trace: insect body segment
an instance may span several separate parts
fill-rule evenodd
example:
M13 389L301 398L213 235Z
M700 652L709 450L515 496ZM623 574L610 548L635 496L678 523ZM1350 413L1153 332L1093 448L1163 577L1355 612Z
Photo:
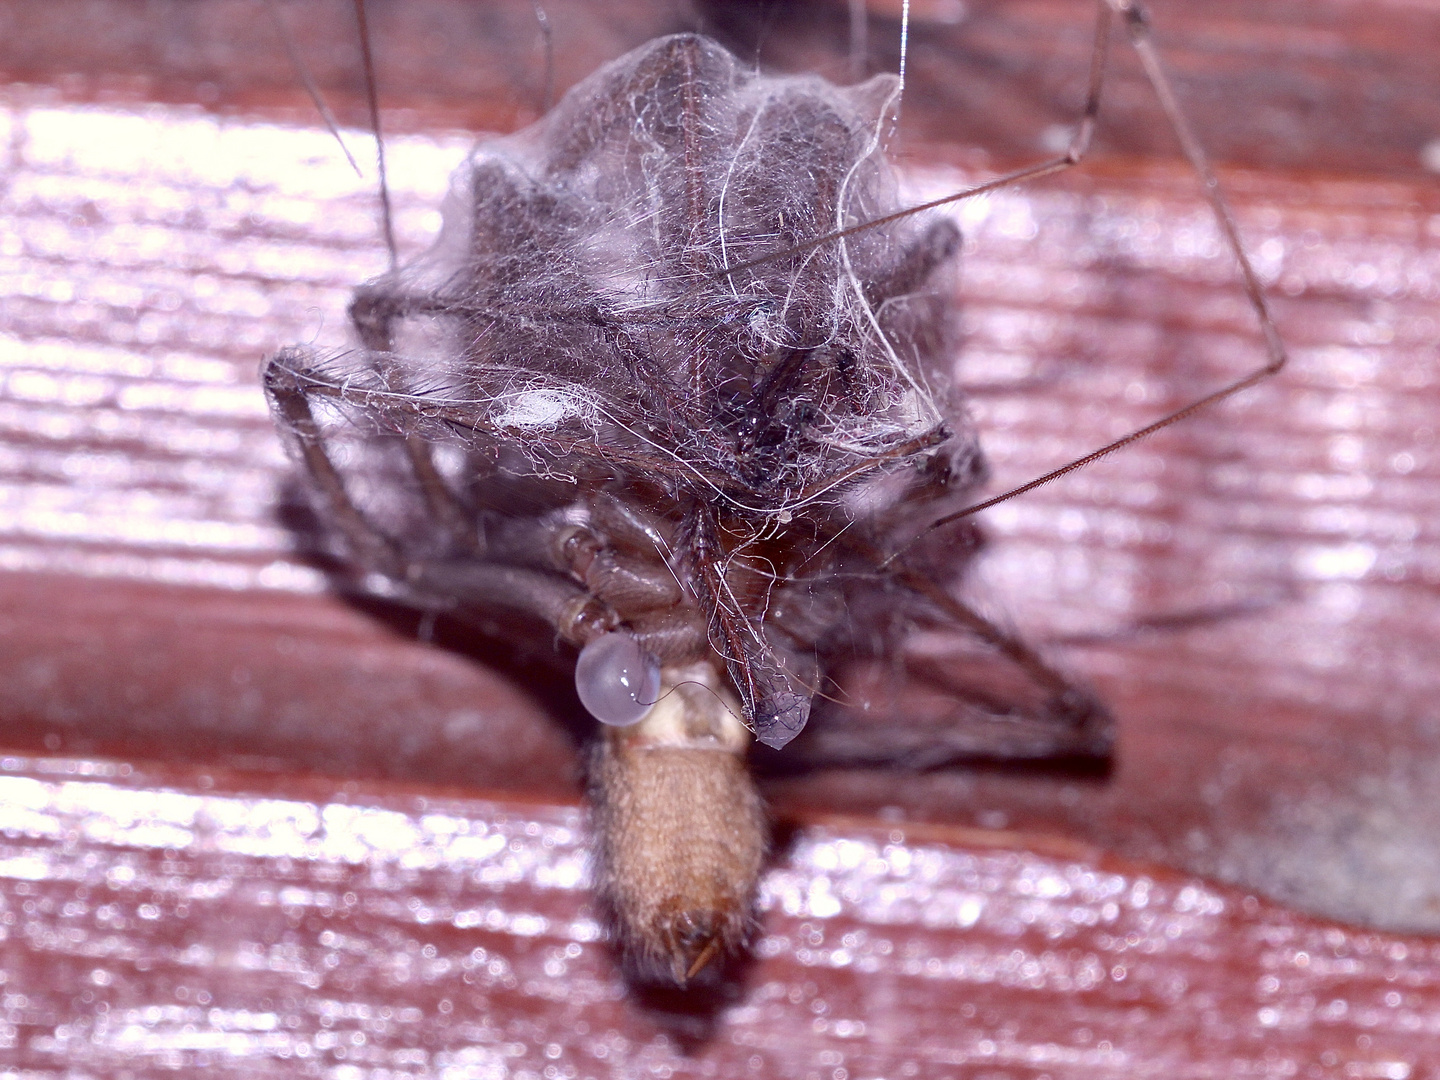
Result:
M750 737L739 719L738 704L708 662L666 669L659 703L635 726L607 728L592 753L590 788L597 835L597 891L627 949L631 965L641 976L685 984L716 956L734 952L749 934L754 890L765 854L767 830L763 805L743 759Z

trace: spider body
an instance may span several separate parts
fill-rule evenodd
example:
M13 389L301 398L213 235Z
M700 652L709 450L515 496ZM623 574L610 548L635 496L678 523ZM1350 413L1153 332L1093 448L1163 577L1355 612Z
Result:
M306 472L349 587L433 611L523 613L581 651L578 690L605 726L591 764L599 892L638 973L683 984L713 957L743 943L765 847L764 813L743 761L750 736L779 749L802 731L818 698L851 665L875 662L893 667L913 630L940 628L962 640L993 672L956 698L953 726L964 734L924 764L966 753L1103 753L1109 741L1104 709L951 595L979 541L968 521L926 531L973 496L985 469L949 367L955 341L944 287L959 235L948 221L905 216L830 242L814 242L900 208L883 148L899 86L887 75L844 90L816 78L758 76L703 36L660 38L592 74L531 129L480 146L454 178L439 241L421 260L359 290L351 311L363 348L329 355L294 347L272 358L264 379L282 429ZM844 714L869 704L852 698L820 722L844 734Z

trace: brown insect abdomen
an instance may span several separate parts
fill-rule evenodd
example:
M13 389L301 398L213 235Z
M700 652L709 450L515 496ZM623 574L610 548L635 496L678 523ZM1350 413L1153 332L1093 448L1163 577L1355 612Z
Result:
M597 845L597 891L628 964L640 977L684 985L713 959L738 950L749 932L755 889L768 841L764 809L743 758L749 735L738 720L739 710L708 664L665 670L661 701L640 722L628 728L605 728L592 762L590 780Z

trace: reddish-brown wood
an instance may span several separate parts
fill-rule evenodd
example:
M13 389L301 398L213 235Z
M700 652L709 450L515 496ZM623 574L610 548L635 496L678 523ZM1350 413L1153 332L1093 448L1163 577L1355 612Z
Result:
M1105 780L1039 771L830 772L769 781L782 821L855 816L802 829L766 885L776 898L830 887L809 843L908 851L958 880L988 858L997 897L1032 874L1150 881L1168 920L1188 888L1222 906L1147 959L1145 988L1103 977L1082 993L1062 976L1084 956L1114 967L1098 921L1053 948L1034 934L884 912L911 878L863 878L829 921L772 907L760 958L709 1029L676 1005L629 1000L594 943L451 926L479 863L439 861L408 878L389 855L214 854L210 824L155 846L103 787L206 799L247 821L270 806L352 802L418 821L423 798L475 831L504 820L575 829L577 721L566 689L442 625L432 645L401 615L346 606L294 557L275 509L286 472L255 380L261 356L294 340L339 340L349 288L382 268L369 191L312 121L259 4L56 3L0 6L0 69L8 74L0 215L0 718L15 767L0 777L9 851L0 868L10 1049L27 1068L103 1075L222 1065L240 1073L476 1071L739 1071L752 1044L763 1074L936 1075L1425 1075L1440 1059L1429 1018L1440 1006L1429 945L1326 924L1183 876L1204 874L1327 917L1431 934L1440 926L1437 736L1437 362L1440 356L1440 195L1432 172L1440 112L1433 90L1440 10L1422 3L1156 4L1162 44L1224 175L1295 360L1269 387L994 515L975 589L1002 615L1094 683L1120 719L1117 767ZM1086 173L968 208L960 289L968 333L960 363L999 481L1024 479L1256 363L1252 328L1208 220L1121 51L1110 125ZM1088 5L971 2L960 23L918 25L902 147L917 192L1030 157L1079 94ZM512 125L539 105L531 5L376 4L392 128L392 169L405 244L422 244L449 169L470 143L445 124ZM682 22L678 8L552 4L562 87L605 58ZM843 33L813 17L769 23L766 57L844 74ZM344 114L350 45L338 22L285 8ZM536 883L534 862L493 895L497 910L583 923L583 896ZM940 975L838 964L820 954L852 932L901 941L894 928ZM281 887L323 892L327 874L345 876L367 916L281 902ZM533 982L474 990L462 965L475 947ZM194 921L175 915L181 881L224 882L244 887L193 903ZM397 896L451 904L434 941ZM332 1026L388 1048L376 1055L318 1037L328 1007ZM144 867L154 897L123 881L103 904L113 867ZM1102 918L1103 898L1041 903L1083 921ZM134 762L66 795L54 769L113 770ZM972 825L1014 829L977 854ZM613 1031L625 1046L604 1066L591 1053ZM1040 834L1084 846L1025 855ZM377 986L399 1019L377 1020ZM509 1065L480 1048L517 1045Z
M619 978L586 899L582 817L577 808L368 784L289 780L277 786L201 770L167 774L83 760L0 758L0 870L4 875L6 1065L27 1075L144 1075L196 1071L245 1076L1004 1076L1008 1077L1433 1076L1440 1057L1440 946L1426 940L1339 928L1167 870L1115 864L1092 849L1011 834L847 820L809 822L789 836L765 881L755 959L718 993L638 995Z

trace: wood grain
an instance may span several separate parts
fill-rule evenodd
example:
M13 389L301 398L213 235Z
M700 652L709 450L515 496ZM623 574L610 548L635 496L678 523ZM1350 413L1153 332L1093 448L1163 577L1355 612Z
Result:
M1019 835L846 820L808 822L789 835L762 887L763 928L751 964L711 994L637 993L620 979L586 899L582 816L576 807L366 784L290 780L275 786L200 770L169 774L73 760L0 758L0 793L7 816L0 866L5 874L5 1062L25 1075L157 1075L179 1071L251 1076L952 1076L1168 1078L1305 1075L1431 1076L1440 1052L1435 1006L1440 950L1432 941L1338 928L1162 869L1118 865L1092 850Z

